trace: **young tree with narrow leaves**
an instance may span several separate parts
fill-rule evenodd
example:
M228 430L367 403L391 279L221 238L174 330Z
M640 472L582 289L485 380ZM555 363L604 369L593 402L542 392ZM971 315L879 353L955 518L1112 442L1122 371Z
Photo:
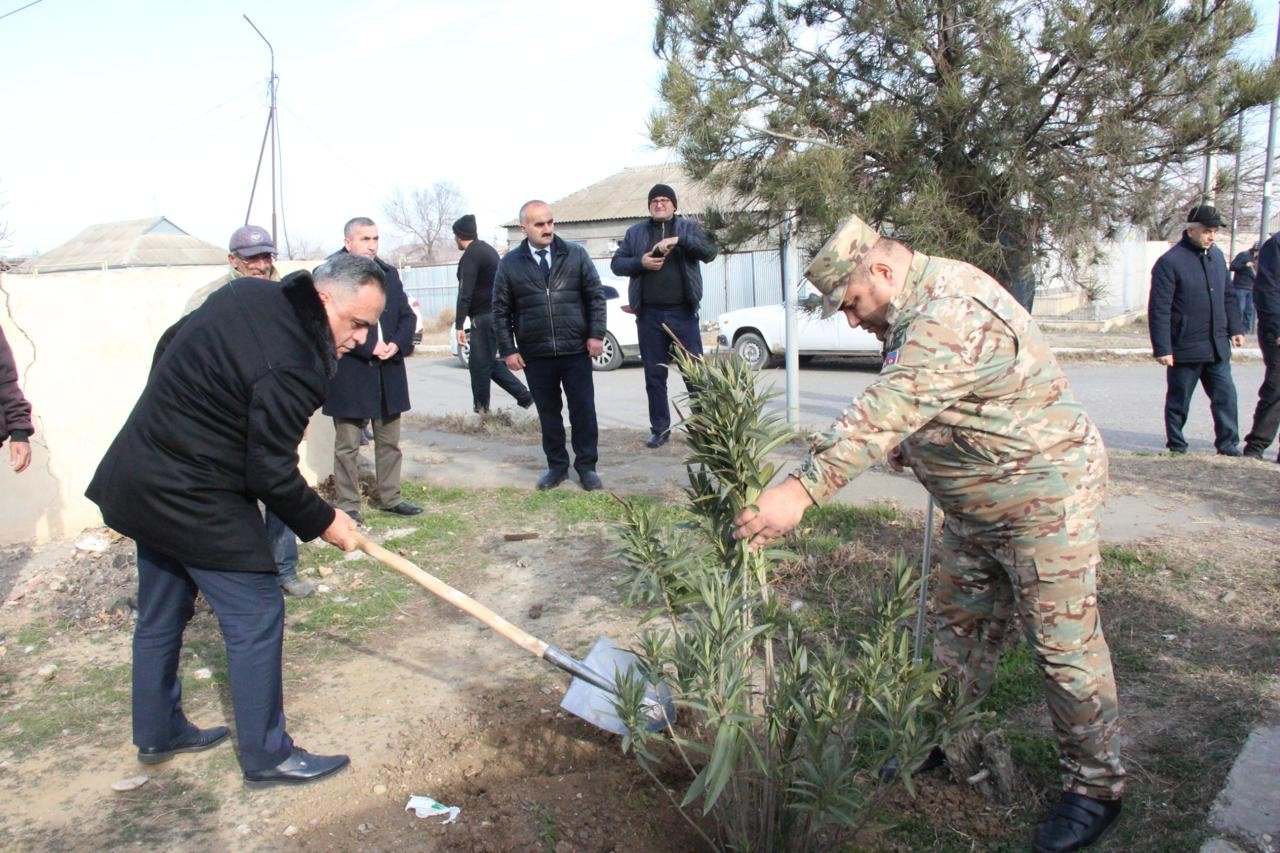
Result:
M964 0L659 0L654 50L668 62L650 132L655 144L676 147L691 175L763 202L758 212L723 221L722 239L732 242L772 228L789 210L814 237L829 234L850 211L905 238L916 249L972 262L993 276L1029 306L1036 263L1054 240L1072 241L1145 216L1164 165L1185 163L1228 143L1235 115L1280 93L1280 66L1250 64L1232 50L1255 26L1248 0Z

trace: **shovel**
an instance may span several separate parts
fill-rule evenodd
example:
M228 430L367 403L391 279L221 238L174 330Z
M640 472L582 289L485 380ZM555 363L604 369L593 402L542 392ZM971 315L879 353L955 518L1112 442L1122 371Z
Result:
M409 578L440 598L474 617L507 639L538 657L571 674L573 679L561 703L563 709L604 730L622 735L628 730L617 716L615 702L618 681L632 682L642 678L635 655L619 648L605 637L599 637L585 660L581 662L509 622L488 608L398 555L356 533L357 546L368 555ZM647 729L654 731L669 727L675 718L675 708L666 683L646 683L643 708L648 718Z

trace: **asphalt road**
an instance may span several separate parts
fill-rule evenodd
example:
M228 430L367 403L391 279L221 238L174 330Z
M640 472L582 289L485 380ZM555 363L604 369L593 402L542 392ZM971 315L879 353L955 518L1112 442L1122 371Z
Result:
M1163 451L1164 447L1163 416L1164 370L1152 361L1120 363L1067 362L1063 365L1074 390L1101 430L1109 449ZM879 363L847 359L819 359L800 369L800 422L808 430L824 429L850 400L875 379ZM470 412L471 399L468 373L455 358L422 354L409 359L409 377L414 413L439 415ZM601 429L647 429L647 406L639 363L629 361L619 370L594 374L598 418ZM1257 358L1232 363L1238 391L1241 434L1247 433L1263 372L1263 365ZM1192 451L1213 451L1213 433L1207 398L1198 390L1185 432ZM785 371L779 368L760 371L759 381L770 383L779 392L774 405L784 409ZM493 385L491 406L514 408L514 401ZM673 392L683 392L678 378L671 383Z

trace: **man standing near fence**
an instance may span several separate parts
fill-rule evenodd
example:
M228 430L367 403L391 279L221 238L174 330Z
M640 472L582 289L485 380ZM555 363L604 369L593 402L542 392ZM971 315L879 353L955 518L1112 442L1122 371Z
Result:
M335 432L334 476L337 507L362 524L358 463L363 423L370 419L374 436L377 507L383 511L405 516L418 515L423 509L403 499L401 485L400 415L410 409L405 357L412 353L416 316L408 302L397 270L378 257L379 233L373 220L356 216L344 226L344 248L335 255L350 254L374 259L385 276L386 304L378 323L365 340L339 361L322 412L334 418Z
M701 263L711 262L716 256L717 249L696 221L677 215L677 195L669 185L658 183L648 193L649 219L629 228L610 263L614 275L629 276L628 303L637 320L640 354L643 365L651 434L645 446L657 449L669 440L671 422L667 385L673 340L667 330L674 334L683 348L695 356L703 353L698 313L702 295Z
M470 348L468 362L473 400L473 412L487 414L490 409L490 386L491 380L513 397L521 408L529 408L533 403L532 395L525 386L498 357L497 340L494 333L492 310L493 283L500 257L492 246L479 239L475 215L466 214L452 224L456 247L464 252L457 268L458 292L455 316L455 332L460 349L468 344L467 334L463 328L465 319L470 318Z

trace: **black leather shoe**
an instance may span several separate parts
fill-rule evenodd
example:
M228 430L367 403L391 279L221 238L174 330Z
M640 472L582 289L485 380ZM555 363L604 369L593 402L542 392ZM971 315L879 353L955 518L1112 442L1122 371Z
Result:
M1230 457L1241 457L1243 452L1237 447L1232 447L1226 449L1217 451L1218 455Z
M655 449L665 444L669 439L670 435L669 431L665 431L652 434L645 443L646 448Z
M403 516L414 516L422 513L423 509L406 501L401 501L398 505L388 508L383 508L382 511Z
M1034 840L1034 850L1038 853L1058 853L1062 851L1074 851L1088 847L1101 840L1114 825L1120 814L1122 805L1120 800L1101 800L1070 792L1066 792L1045 821L1040 825Z
M586 491L593 491L603 489L603 484L600 478L595 471L579 471L579 479L582 489Z
M1263 457L1262 451L1248 448L1245 448L1242 453L1243 457L1261 461Z
M269 787L282 784L306 784L323 779L334 774L349 764L349 757L345 755L322 756L312 754L298 747L294 747L290 756L274 767L261 771L244 773L244 782L246 787L255 789Z
M537 482L536 486L537 490L549 490L555 488L567 479L567 472L555 471L548 469Z
M193 734L177 741L164 748L138 748L138 761L145 764L158 764L169 761L176 754L202 751L217 745L228 737L229 729L225 726L218 726L207 729L199 729Z

